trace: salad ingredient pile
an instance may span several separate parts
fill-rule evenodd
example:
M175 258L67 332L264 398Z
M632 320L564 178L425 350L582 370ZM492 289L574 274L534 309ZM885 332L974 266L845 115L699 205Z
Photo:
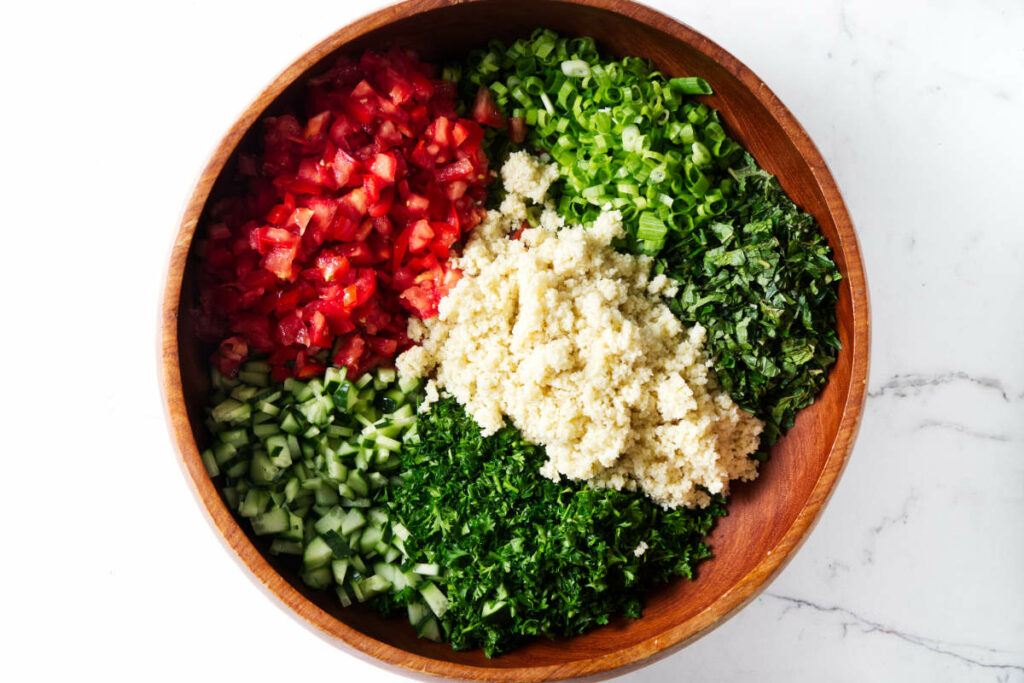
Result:
M523 152L515 152L501 169L507 194L500 211L491 211L470 237L462 256L453 262L464 276L440 304L439 315L422 323L411 321L412 338L420 343L397 358L399 375L415 379L436 373L436 383L453 394L488 435L503 427L506 414L529 442L545 446L548 460L540 472L556 482L563 476L617 489L640 487L649 498L667 507L706 505L714 493L727 493L730 478L753 479L757 463L746 456L757 450L762 423L739 408L715 384L702 348L704 330L698 325L687 332L658 295L674 293L676 285L662 275L650 278L651 257L617 253L609 243L623 234L618 211L602 213L590 229L579 226L553 228L560 220L550 208L541 220L542 227L526 229L516 241L507 238L524 220L526 195L543 200L543 179L551 175L543 164ZM523 178L539 179L535 184L521 182Z
M402 451L403 486L387 489L394 513L412 532L405 545L411 555L445 568L444 583L449 604L441 620L446 636L458 650L482 646L488 657L509 650L531 636L567 637L583 633L621 614L639 618L646 590L676 577L693 578L695 566L711 552L704 540L716 518L726 514L723 496L714 496L707 508L666 510L641 495L539 477L537 471L545 459L544 449L526 442L516 429L507 425L488 437L454 398L441 398L418 422L419 441Z
M254 353L265 354L275 379L318 377L330 362L348 367L354 377L391 359L409 344L405 336L407 312L429 317L458 275L443 266L453 245L480 220L489 164L481 145L483 131L477 123L457 117L454 84L430 78L433 68L397 49L383 55L368 50L358 61L343 56L332 68L311 81L307 95L308 118L287 113L264 120L262 156L241 156L235 194L216 205L203 249L205 263L197 328L202 338L220 345L212 360L223 374L231 374Z

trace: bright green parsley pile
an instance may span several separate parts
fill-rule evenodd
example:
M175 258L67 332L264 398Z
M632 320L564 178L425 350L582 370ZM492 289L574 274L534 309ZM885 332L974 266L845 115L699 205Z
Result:
M450 604L441 621L447 638L456 649L483 648L488 657L507 651L531 636L566 637L583 633L619 614L639 618L644 594L651 587L678 576L693 577L694 566L711 553L703 539L712 529L715 518L725 514L724 500L717 496L705 510L664 510L639 494L592 488L576 483L556 483L538 475L545 458L543 448L528 444L511 425L487 438L455 398L443 398L416 422L420 441L402 449L403 486L388 489L391 511L412 531L405 548L418 561L435 563L445 568L443 585Z

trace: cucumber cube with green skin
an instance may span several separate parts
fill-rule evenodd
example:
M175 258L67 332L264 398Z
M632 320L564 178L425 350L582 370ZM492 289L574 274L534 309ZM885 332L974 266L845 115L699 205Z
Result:
M289 515L287 511L280 507L276 507L253 518L252 525L254 530L257 535L277 534L286 531L289 527Z
M333 553L329 545L320 537L316 536L306 545L303 557L303 564L306 570L316 569L329 563L333 558Z
M341 524L341 533L346 536L349 535L365 526L366 522L366 517L357 509L353 508L348 511Z
M346 514L345 510L338 506L334 506L313 525L318 534L323 534L329 531L336 531L340 529Z
M331 585L332 581L332 575L329 567L322 566L315 569L306 571L301 574L303 581L312 588L319 589L324 589Z
M442 617L448 609L449 602L447 598L434 583L427 581L420 586L419 590L425 601L437 617Z

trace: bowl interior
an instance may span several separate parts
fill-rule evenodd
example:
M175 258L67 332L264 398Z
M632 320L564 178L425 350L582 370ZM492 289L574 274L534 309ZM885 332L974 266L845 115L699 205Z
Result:
M384 10L343 30L325 44L330 52L306 73L326 69L337 52L358 53L366 48L382 49L394 44L415 48L425 59L438 60L458 55L493 38L507 39L527 35L539 24L565 34L594 36L600 47L614 54L646 57L669 76L700 75L715 89L705 100L720 112L729 130L767 170L777 175L790 198L818 219L843 273L838 308L839 334L843 347L825 390L814 405L800 413L796 426L776 445L756 482L735 486L727 517L719 522L711 538L715 557L700 565L698 581L679 580L651 593L641 620L622 619L570 641L537 641L512 653L489 661L479 651L453 652L449 646L418 639L402 618L386 620L361 607L342 609L332 593L307 590L287 564L265 552L268 544L252 535L247 524L237 525L213 516L230 543L253 544L282 578L311 602L298 611L331 633L334 619L384 644L433 660L492 669L491 677L505 670L510 681L531 678L512 669L559 666L569 675L632 662L697 633L746 599L779 566L772 553L787 554L801 538L830 488L846 454L848 442L837 438L852 406L861 405L854 374L854 350L866 344L854 323L854 294L848 274L861 268L848 219L826 169L800 129L770 92L757 95L753 88L756 80L718 47L688 29L636 4L616 3L619 12L587 4L541 0L500 0L493 2L416 2ZM194 304L195 247L190 249L180 287L182 315L178 316L177 337L184 404L194 439L201 449L207 440L202 420L209 349L196 340L187 311ZM252 114L273 113L291 98L297 86L291 84ZM194 444L180 444L194 478L200 471ZM200 487L212 514L220 502ZM828 468L835 470L824 488L816 485ZM800 516L808 516L795 535L790 531ZM477 677L470 669L459 669L458 676ZM866 370L866 360L856 368L861 381ZM181 239L189 239L191 226L185 225ZM562 676L550 668L544 677ZM595 659L612 663L596 668ZM419 661L413 668L432 668Z

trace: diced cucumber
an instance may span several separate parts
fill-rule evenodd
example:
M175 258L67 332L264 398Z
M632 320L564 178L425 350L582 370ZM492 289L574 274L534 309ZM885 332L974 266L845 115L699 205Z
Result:
M289 540L300 541L304 541L304 527L302 515L299 514L299 511L289 511L288 516L289 524L287 529L281 532L281 537Z
M270 536L273 553L303 557L301 577L310 586L320 588L334 584L342 606L414 586L424 598L409 609L416 631L440 637L441 627L436 617L448 607L443 591L423 576L437 577L441 572L437 565L419 564L403 572L398 564L409 561L404 546L411 533L371 497L374 492L403 481L394 474L401 465L400 450L416 434L415 392L421 384L416 380L399 380L394 369L382 367L349 382L345 368L329 368L321 377L302 381L292 378L279 385L270 379L270 366L262 360L244 364L236 381L214 373L214 393L207 425L216 443L201 454L210 476L228 475L222 496L239 516L248 518L256 534ZM327 351L315 359L326 363ZM366 565L375 562L371 572Z
M285 499L289 504L294 501L299 492L300 486L300 482L297 477L292 477L287 482L284 489Z
M314 495L317 505L324 506L328 506L335 505L339 500L339 494L325 483L323 483L314 491Z
M320 536L316 536L310 543L306 545L303 555L303 565L307 571L325 565L333 559L333 552L330 547Z
M314 529L321 535L329 531L336 531L341 528L342 522L345 517L346 513L341 507L334 506L314 524Z
M238 448L247 445L249 442L249 432L244 428L226 430L220 433L220 439L222 443L226 443Z
M243 422L249 418L251 414L251 407L248 403L243 403L235 399L230 398L223 401L211 410L211 416L215 422L236 424Z
M481 618L486 622L493 622L498 621L505 616L505 609L508 603L503 600L494 600L496 601L485 602L481 611Z
M256 535L264 535L281 533L287 530L289 526L289 516L287 511L279 507L275 507L259 515L252 519L252 526Z
M367 518L371 524L378 526L383 528L388 522L389 518L388 513L384 507L375 507L367 512Z
M293 413L289 411L282 420L280 424L280 428L289 434L295 435L302 431L302 427Z
M400 423L404 425L406 420L414 421L415 417L413 407L407 403L403 405L390 416L393 422Z
M269 376L265 373L243 370L238 373L238 379L247 384L260 387L265 387L269 385Z
M270 551L273 554L279 554L302 555L303 551L302 544L299 542L286 540L281 538L276 538L271 542Z
M276 416L282 411L279 407L267 400L264 400L257 402L256 407L262 413L272 416Z
M289 392L294 396L297 401L301 402L309 399L314 393L305 382L290 377L284 380L283 389Z
M356 531L364 527L366 523L366 518L357 508L349 509L342 521L340 529L342 534L347 536Z
M340 457L333 453L325 458L325 463L328 477L333 480L339 482L346 481L349 471L347 467L342 463Z
M401 443L379 432L375 443L379 449L383 449L389 451L396 452L401 449Z
M249 470L249 460L242 458L238 458L229 463L225 463L224 468L224 472L227 477L234 479L241 477Z
M345 378L345 370L341 368L331 367L325 371L323 388L326 393L332 394L338 390Z
M215 447L213 452L215 457L216 462L220 465L225 465L235 457L237 453L237 449L230 444L220 443Z
M331 567L335 582L340 585L344 584L347 573L350 565L347 560L336 560L331 563Z
M392 587L392 582L379 575L375 574L354 583L359 585L363 597L363 601L368 600L388 590Z
M326 434L329 436L339 438L346 438L352 436L355 431L350 428L339 425L333 424L326 427Z
M275 481L280 472L280 468L271 461L266 453L262 451L258 451L253 456L249 469L250 475L253 481L258 484L269 484Z
M347 591L343 586L337 585L335 589L338 598L340 602L343 607L348 607L352 604L352 600Z
M201 458L209 476L212 478L218 476L220 472L215 455L211 449L205 449L201 454Z
M354 555L348 558L352 569L361 574L367 574L367 568L363 560L357 555Z
M432 615L429 608L425 603L418 602L408 604L407 609L408 617L411 625L419 632L420 627L427 619L431 619Z
M369 493L369 484L358 470L354 470L349 473L347 480L347 483L358 496L367 496Z
M270 364L264 361L250 360L245 362L242 368L245 371L258 373L269 374L271 370Z
M419 588L420 593L429 607L437 617L442 617L447 610L448 606L448 599L434 583L428 581L423 583Z
M441 631L439 626L437 620L433 618L428 618L421 626L418 630L418 634L422 637L435 642L439 642L442 640Z
M419 388L420 382L419 378L406 377L408 378L398 377L398 388L405 394L409 394L415 391Z
M277 424L271 423L257 424L252 428L253 434L260 439L265 439L268 437L275 435L280 434L280 428Z
M265 490L257 488L253 488L248 490L238 510L240 515L247 518L252 518L263 513L270 502L270 496Z
M332 575L329 567L322 566L315 569L306 571L301 574L303 581L312 588L319 589L324 589L331 585L332 581Z
M264 444L272 463L277 466L282 468L290 466L293 460L291 451L286 436L281 434L276 434L267 438Z
M230 396L238 401L246 403L254 399L261 392L261 388L259 387L244 385L239 385L232 390Z
M377 526L367 526L364 529L360 538L360 551L364 554L370 553L370 551L379 552L376 549L377 544L381 541L382 535L382 529Z

